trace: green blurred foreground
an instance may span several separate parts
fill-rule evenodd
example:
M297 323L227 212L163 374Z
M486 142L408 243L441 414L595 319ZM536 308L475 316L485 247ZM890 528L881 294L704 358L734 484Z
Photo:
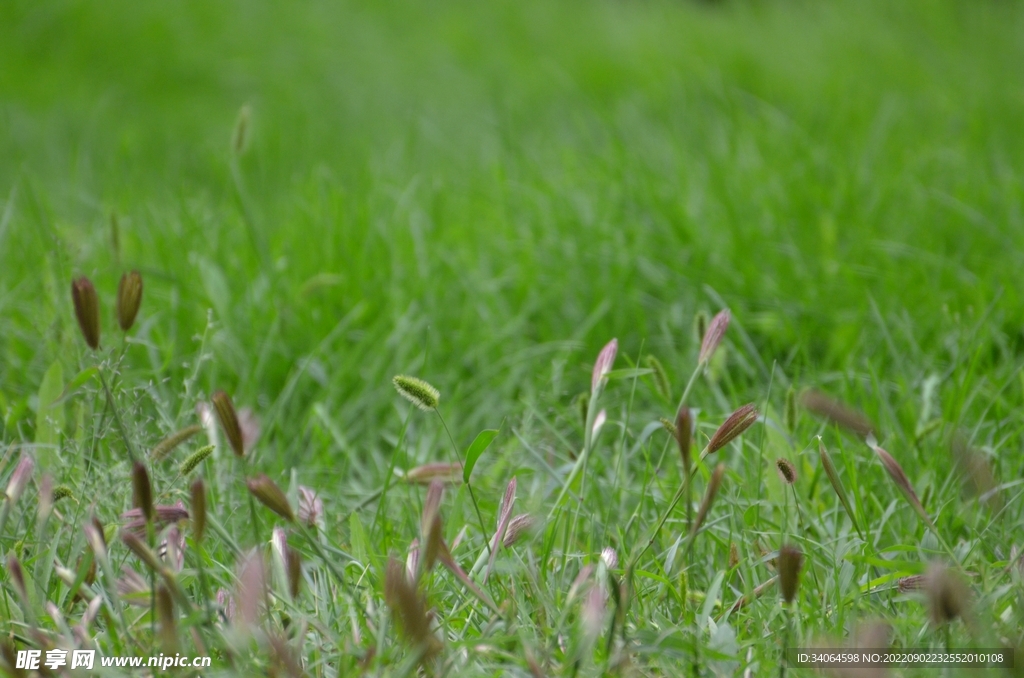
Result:
M734 319L722 351L690 399L701 413L698 449L733 407L754 400L773 423L748 436L745 457L732 453L724 507L687 575L694 604L684 607L730 671L741 664L773 669L782 619L775 597L720 633L707 627L718 590L725 606L768 576L750 533L775 550L785 521L762 525L762 508L788 497L785 487L762 496L761 476L779 454L796 459L801 483L783 511L829 554L803 604L802 636L848 632L857 616L899 618L899 643L928 645L926 614L914 601L857 597L946 554L906 507L871 451L806 417L780 432L786 390L816 385L871 416L965 568L976 571L990 637L1020 643L1019 590L1001 588L1019 523L1024 333L1024 6L1010 2L325 2L13 2L0 3L0 414L8 464L22 444L62 450L64 477L84 503L98 496L110 521L131 504L125 479L96 481L82 471L79 452L90 447L120 461L124 454L95 380L71 384L83 394L41 411L92 361L74 323L69 290L73 275L88 274L101 294L105 349L126 355L117 392L134 443L142 450L189 422L195 403L220 387L257 413L264 427L252 461L288 486L290 473L326 496L331 537L379 575L388 552L403 553L417 530L421 492L368 509L366 543L348 535L348 516L398 468L448 459L449 439L433 416L411 416L389 383L394 373L416 374L441 389L441 410L460 451L484 428L502 428L498 441L480 462L477 496L490 524L508 476L521 473L519 497L546 516L584 437L578 404L599 347L617 336L620 369L655 354L667 368L672 393L659 399L647 380L615 380L603 402L609 418L578 513L553 522L521 569L560 567L552 579L516 584L557 611L580 563L614 543L623 559L679 486L678 455L647 423L671 416L696 358L695 314L729 307ZM681 619L671 600L689 601L673 547L679 525L654 548L629 624L665 630ZM946 445L958 428L988 456L1008 502L999 514L963 509ZM818 435L850 455L843 466L872 547L829 541L843 522L816 460ZM114 292L122 272L135 267L146 281L142 311L125 347L113 321ZM448 540L468 524L473 555L485 545L476 510L461 491L454 511L446 507ZM516 666L529 642L512 631L490 666ZM744 547L740 580L712 577L725 566L731 540ZM541 646L567 630L533 611ZM481 621L454 611L468 647ZM657 657L667 632L644 637L644 652ZM661 669L690 661L685 640ZM237 504L235 520L248 521L248 504Z

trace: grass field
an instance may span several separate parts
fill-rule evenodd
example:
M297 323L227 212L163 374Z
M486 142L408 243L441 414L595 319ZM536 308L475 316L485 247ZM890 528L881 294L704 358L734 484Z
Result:
M15 0L0 7L0 482L9 490L20 457L36 462L29 484L0 507L0 629L4 648L97 647L104 655L212 654L214 675L295 675L299 659L307 675L768 675L779 670L782 648L849 644L868 619L891 623L894 648L1024 648L1022 396L1024 389L1024 9L1018 2L717 2L613 1L149 3ZM133 500L130 455L144 458L159 504L191 507L183 567L145 565L116 535ZM762 416L750 429L698 465L689 497L669 510L685 475L675 441L665 431L693 374L686 402L695 417L694 459L732 410L752 401ZM438 510L454 567L425 567L434 521L428 489L398 477L420 465L462 459L481 430L499 429L466 483L448 486ZM909 481L903 492L864 437L795 405L809 388L864 414ZM196 407L221 389L260 420L260 435L241 461ZM325 505L317 527L292 525L253 500L275 501L259 481L252 496L243 481L263 472L300 507L300 486L316 489ZM938 561L969 588L972 612L946 625L928 621L939 587ZM534 528L486 562L507 482L517 479L515 513L533 515ZM89 350L77 325L70 284L84 274L99 292L102 348ZM114 318L119 278L135 268L145 281L140 315L124 340ZM395 374L416 375L441 390L438 411L416 411L392 386ZM797 599L786 608L773 581L784 543L803 552ZM732 322L707 368L696 370L704 320L727 308ZM279 526L303 561L301 591L291 595L281 545L267 546ZM415 538L425 539L418 584L387 570L390 555L403 563ZM189 484L204 477L210 526L200 549ZM159 462L147 453L171 433L202 422L209 426ZM686 534L718 461L725 473L700 532ZM591 388L597 353L617 337L615 369ZM114 585L123 564L142 574L137 606ZM851 504L846 511L824 469L819 435ZM199 468L180 474L181 461L210 443L216 450ZM104 525L109 549L98 549L85 527L93 516ZM72 493L47 511L48 476ZM215 590L235 592L235 618L223 618ZM902 591L898 581L931 571L924 590ZM787 486L775 470L778 458L791 463L797 482ZM157 583L175 602L156 607L148 591ZM72 631L96 599L86 639ZM258 542L269 569L248 560L244 554Z

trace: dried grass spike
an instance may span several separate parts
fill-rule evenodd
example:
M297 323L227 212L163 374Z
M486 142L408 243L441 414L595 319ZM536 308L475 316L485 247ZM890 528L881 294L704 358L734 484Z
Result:
M807 389L801 396L801 402L805 408L814 414L832 423L848 430L865 439L876 431L875 427L865 415L849 407L817 390Z
M925 510L904 471L897 461L885 450L875 444L873 448L890 477L904 496L910 505L926 524L934 530L935 526Z
M799 580L803 562L803 555L799 548L793 545L784 545L779 549L778 564L780 587L783 599L786 604L791 603L795 597L799 586Z
M712 436L707 446L707 454L712 454L721 449L753 425L758 419L758 412L754 404L750 403L739 408L730 415L720 426Z
M689 534L689 538L690 544L688 548L692 548L694 538L701 527L713 503L722 482L725 472L725 465L720 463L714 468L696 517L691 527Z
M98 350L100 342L99 304L97 294L92 282L86 277L82 276L73 280L71 289L74 309L81 332L88 346L94 350Z
M603 383L606 376L610 371L615 360L618 346L617 339L614 338L605 345L599 353L592 370L592 380L591 393L596 392Z
M703 337L698 358L698 363L702 365L707 365L720 345L723 339L731 318L730 314L728 310L722 310L712 318Z
M243 438L236 410L230 396L225 392L221 390L216 392L210 397L225 436L232 450L239 458L244 457L245 451Z
M155 517L152 489L148 473L144 465L137 461L133 463L132 471L133 499L134 505L141 513L147 522L152 522Z
M797 474L795 468L791 462L784 458L778 458L776 461L776 466L779 476L786 485L793 485L797 479Z
M251 494L262 504L289 522L295 522L295 516L286 496L277 484L266 475L262 473L246 481L247 486Z
M684 471L689 475L692 465L692 458L691 453L693 430L693 419L691 410L685 404L678 412L674 427L676 435L676 439L681 455Z
M205 486L202 478L197 478L192 484L190 489L192 512L192 527L194 538L197 544L201 544L205 533L206 521L206 497Z
M440 393L437 389L427 382L417 378L404 375L396 375L392 380L397 392L419 409L429 411L436 409L439 405Z
M140 307L143 291L143 283L142 278L138 271L132 270L131 272L123 274L119 282L117 298L117 312L119 325L123 332L127 332L133 325Z

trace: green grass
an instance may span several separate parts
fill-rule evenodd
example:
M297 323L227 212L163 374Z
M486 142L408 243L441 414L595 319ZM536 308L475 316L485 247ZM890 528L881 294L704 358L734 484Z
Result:
M777 671L784 616L775 587L741 610L722 616L736 600L773 576L766 561L788 530L807 558L794 615L794 643L850 635L859 619L886 618L900 647L943 646L920 598L892 590L892 582L954 552L976 596L976 636L957 621L951 639L959 647L1024 643L1024 589L1010 555L1020 546L1024 359L1024 69L1024 10L1012 2L725 2L151 3L14 0L0 5L0 476L5 483L21 451L31 454L74 493L42 527L35 527L37 477L0 536L0 552L16 555L31 574L35 617L50 634L61 632L42 607L49 598L76 624L84 610L52 570L52 557L72 568L87 548L81 527L91 513L110 526L132 505L125 440L143 453L174 430L197 422L195 404L222 388L262 419L262 437L242 465L223 446L202 467L218 522L201 555L190 541L182 583L191 601L206 605L198 564L215 587L234 588L235 546L265 543L279 520L260 506L255 526L239 475L265 471L296 499L298 484L318 489L327 508L319 535L290 534L306 563L306 589L295 605L277 584L265 630L283 634L314 676L350 675L372 647L368 675L402 675L416 659L388 620L383 580L388 554L403 559L418 531L424 491L396 480L393 472L461 455L481 429L501 429L466 486L448 492L440 508L447 543L466 530L454 557L468 571L485 548L507 480L518 478L516 513L531 512L541 523L531 537L500 553L485 590L502 610L493 612L443 569L422 584L444 645L431 671L456 675L528 675L531 656L547 675L617 673L677 675L691 663L695 635L704 672ZM722 349L687 401L698 411L699 448L731 410L753 400L767 418L717 456L728 466L723 487L687 559L684 509L674 511L633 573L630 602L613 628L610 611L592 648L583 644L581 606L588 594L570 585L609 546L617 550L616 582L682 482L678 454L655 421L671 416L698 356L693 318L727 306L734 318ZM816 386L867 413L920 496L941 540L916 518L867 445L806 413L784 424L786 393ZM657 355L673 390L662 398L648 375L620 373L600 397L608 419L562 508L554 504L585 441L580 405L597 351L618 337L620 369ZM983 453L1003 487L1001 512L962 495L948 445L957 430ZM148 608L132 607L124 624L113 601L92 630L105 653L147 654L153 649ZM88 352L73 319L69 281L83 273L96 283L102 307L104 351ZM140 318L124 344L112 319L117 280L133 267L146 279ZM208 441L202 433L151 470L161 504L189 498L177 464ZM390 384L395 374L418 375L441 390L440 418L412 410ZM862 543L821 471L816 435L832 453L867 539ZM5 569L0 629L14 645L34 641ZM214 674L227 673L230 638L186 615L215 653ZM773 468L777 456L792 460L800 477L788 499ZM82 371L101 363L115 406L92 371L55 407L46 407ZM239 676L269 657L265 646L239 646ZM231 139L243 105L252 111L245 150L235 154ZM145 570L118 541L110 543L113 562ZM707 467L695 479L694 504L709 477Z

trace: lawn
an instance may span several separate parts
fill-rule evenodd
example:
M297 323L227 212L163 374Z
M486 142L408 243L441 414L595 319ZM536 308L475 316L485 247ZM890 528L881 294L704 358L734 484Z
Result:
M0 4L0 486L9 489L0 509L0 641L6 649L94 648L104 655L210 654L213 675L353 675L765 675L779 670L783 648L854 645L887 622L893 648L1023 648L1024 406L1024 8L1017 2L538 0L475 2L103 2L14 0ZM183 501L190 519L168 521L184 535L182 564L171 554L149 564L119 536L128 509L146 508L138 458L162 507ZM84 275L98 292L100 348L92 351L80 330L70 289ZM498 430L465 482L429 487L411 479L481 451L483 430ZM759 420L701 462L696 459L732 411L754 403ZM115 313L122 274L139 271L144 290L137 320L122 333ZM692 484L671 432L682 399L693 419ZM441 392L422 412L395 390L395 374L423 379ZM717 351L697 362L708 320L727 308L731 320ZM531 515L533 525L491 558L489 545L513 515ZM799 589L787 606L773 577L792 571L791 545L801 553ZM197 425L202 429L158 460L151 452L168 435ZM203 477L209 526L201 537L191 485ZM259 437L233 448L232 408ZM950 596L966 609L949 623L932 617ZM613 337L618 351L607 375L593 367ZM155 550L166 535L159 519L139 532ZM710 485L718 486L699 530L689 533ZM302 564L294 593L287 573L296 556ZM15 468L28 457L34 466L23 485ZM118 590L123 565L140 574ZM515 478L515 508L502 498Z

